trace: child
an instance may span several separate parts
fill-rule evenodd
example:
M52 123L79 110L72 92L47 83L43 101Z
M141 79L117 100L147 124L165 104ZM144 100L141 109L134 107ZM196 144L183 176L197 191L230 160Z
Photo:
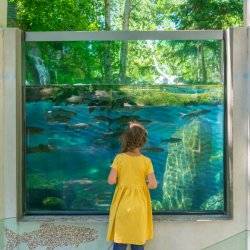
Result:
M122 145L121 152L116 155L111 166L111 170L108 179L108 184L117 184L110 209L108 228L107 235L107 240L114 241L113 250L126 250L127 244L131 244L131 250L143 250L145 242L153 238L153 228L152 211L150 194L148 189L155 189L157 186L157 182L155 177L152 163L150 158L143 155L140 152L141 147L146 143L147 135L146 129L139 122L129 122L129 128L121 135L121 143Z

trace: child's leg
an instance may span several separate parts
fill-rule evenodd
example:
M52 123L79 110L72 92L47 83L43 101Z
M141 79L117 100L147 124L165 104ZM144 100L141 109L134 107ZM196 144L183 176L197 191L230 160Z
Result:
M127 246L127 244L117 243L114 242L113 249L114 250L126 250Z
M144 250L144 245L136 245L132 244L131 246L131 250Z

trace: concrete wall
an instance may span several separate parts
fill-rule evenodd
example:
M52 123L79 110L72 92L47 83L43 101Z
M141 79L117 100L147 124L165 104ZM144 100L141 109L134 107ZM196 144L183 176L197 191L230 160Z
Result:
M248 37L248 33L246 28L236 28L227 33L231 40L227 47L228 53L231 53L231 57L227 66L228 71L227 75L228 81L228 101L229 122L228 126L229 142L229 170L228 181L229 186L228 193L230 196L229 204L233 204L232 217L216 218L201 216L178 216L174 217L168 216L155 216L155 238L147 244L146 250L199 250L212 245L247 229L247 223L248 219L247 212L248 205L247 201L248 191L248 164L247 160L248 146L248 127L247 90L248 80L247 75L248 45L247 41ZM20 71L21 63L21 49L20 45L21 37L21 32L15 29L0 30L0 118L0 215L4 218L18 216L21 212L20 194L21 194L20 184L21 162L21 95L21 75ZM107 218L106 216L98 217L87 217L80 217L87 222L98 232L98 238L89 245L82 246L82 249L91 249L100 250L107 249L108 245L105 241ZM38 217L25 219L32 225L37 223ZM15 223L13 220L10 224L6 223L6 227L12 227ZM72 220L68 216L66 220ZM23 224L19 223L19 227Z
M21 211L20 201L22 192L20 184L21 163L22 147L22 105L21 94L22 90L21 75L21 31L14 28L8 29L0 29L0 119L1 117L0 124L0 218L17 217Z

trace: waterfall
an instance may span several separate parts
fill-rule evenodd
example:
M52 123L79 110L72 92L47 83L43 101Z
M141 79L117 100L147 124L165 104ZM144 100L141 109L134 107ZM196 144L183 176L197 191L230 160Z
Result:
M156 76L155 81L155 83L160 84L165 84L163 83L171 84L175 84L175 82L177 78L177 76L168 74L168 72L169 70L167 65L160 65L156 57L156 50L154 45L156 45L151 41L147 41L147 47L151 50L152 54L151 54L153 58L154 66L156 70L159 75L160 76Z
M35 55L31 52L29 55L34 61L36 70L37 70L38 75L39 79L39 84L41 85L45 85L50 83L50 76L48 71L44 63L44 62L39 56Z

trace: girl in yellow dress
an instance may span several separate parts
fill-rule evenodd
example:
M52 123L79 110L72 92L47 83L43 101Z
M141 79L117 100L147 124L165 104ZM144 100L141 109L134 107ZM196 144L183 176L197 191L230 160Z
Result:
M112 185L116 184L109 215L109 220L107 234L107 240L114 241L113 250L126 250L128 244L130 244L132 250L143 250L145 242L153 238L153 225L151 201L149 189L155 189L157 185L152 162L150 158L140 153L141 147L146 143L147 137L147 131L139 122L130 122L129 126L121 136L121 152L116 155L111 166L111 169L108 178L108 183Z

